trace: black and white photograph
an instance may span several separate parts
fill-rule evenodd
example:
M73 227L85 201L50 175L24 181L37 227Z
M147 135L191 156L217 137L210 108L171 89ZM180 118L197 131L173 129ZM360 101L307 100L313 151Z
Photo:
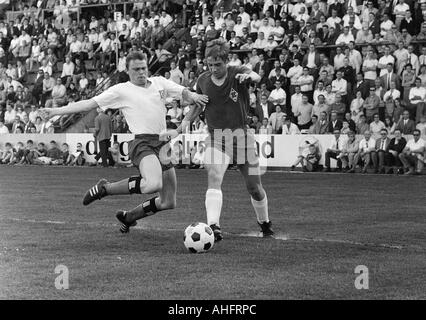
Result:
M426 0L0 0L0 300L135 300L161 304L144 306L159 316L188 319L233 316L246 319L266 316L272 309L283 310L279 300L426 300Z

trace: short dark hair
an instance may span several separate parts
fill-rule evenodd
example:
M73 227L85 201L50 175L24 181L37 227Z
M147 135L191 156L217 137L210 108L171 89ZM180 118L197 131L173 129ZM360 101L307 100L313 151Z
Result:
M230 48L229 44L224 40L222 39L214 39L216 40L209 41L205 50L205 56L206 58L211 57L216 60L218 58L224 61L228 60L228 56Z
M147 60L146 54L140 51L136 51L129 53L126 58L126 68L128 68L131 61L136 60Z

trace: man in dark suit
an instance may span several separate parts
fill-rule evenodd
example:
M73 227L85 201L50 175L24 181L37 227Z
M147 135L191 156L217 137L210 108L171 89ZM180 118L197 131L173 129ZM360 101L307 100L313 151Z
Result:
M273 5L269 6L268 10L271 14L271 17L275 20L280 20L280 15L282 7L283 6L279 5L279 0L273 0Z
M313 134L326 134L328 133L329 123L327 117L328 117L326 112L322 111L320 114L320 119L316 122L315 127L313 131Z
M343 124L342 120L339 120L338 117L337 112L333 111L334 112L331 112L330 120L328 126L328 132L330 133L334 133L335 130L341 130L343 126Z
M408 135L413 133L416 128L415 122L413 120L409 119L410 114L408 110L404 110L404 111L402 114L402 119L400 119L396 126L396 129L400 130L403 135Z
M266 72L265 73L266 75L267 63L265 60L264 54L260 53L262 54L259 54L259 62L254 66L253 71L259 74L259 70L262 69Z
M395 82L397 90L398 89L400 88L400 79L398 75L394 72L392 63L388 63L387 65L387 69L388 73L380 77L381 83L381 85L385 90L386 91L390 90L390 86L392 82Z
M388 132L387 129L382 129L380 132L380 138L376 140L375 150L371 154L374 168L376 173L382 173L382 174L386 173L385 166L390 166L392 162L392 155L389 151L389 145L391 140L388 136Z
M368 97L370 88L369 84L365 81L362 73L358 73L357 76L357 80L354 86L353 91L353 98L356 97L356 93L359 91L361 92L361 95L364 100Z
M231 38L231 31L227 30L227 27L225 23L223 23L221 27L221 30L219 32L219 37L221 37L225 39L227 41L229 41Z
M375 34L380 33L380 20L376 18L376 15L372 12L370 12L369 15L369 22L368 26L371 31L373 35L374 38Z
M268 102L268 97L266 94L262 94L260 99L260 103L259 101L256 106L255 114L258 118L260 122L261 121L265 118L269 118L271 114L275 111L275 107L269 100Z

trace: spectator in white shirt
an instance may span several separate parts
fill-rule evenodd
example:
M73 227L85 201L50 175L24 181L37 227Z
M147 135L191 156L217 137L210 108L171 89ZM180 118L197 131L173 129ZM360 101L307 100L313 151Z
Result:
M378 68L380 69L380 73L379 76L381 77L386 74L388 73L387 68L387 66L390 62L393 66L395 63L395 58L390 54L390 50L389 46L385 46L384 53L384 55L379 59L378 64Z
M286 116L284 116L282 130L282 134L285 135L293 135L300 134L300 131L297 125L291 122L291 121L290 117Z
M257 49L264 49L266 46L268 41L265 39L263 31L258 33L258 38L256 40L254 44L254 48Z
M282 85L280 80L278 78L275 82L275 88L270 94L268 100L275 105L285 105L286 101L286 92L282 89L281 85Z
M410 89L409 96L409 100L410 104L409 107L413 113L414 109L416 113L416 122L420 122L420 118L425 114L426 110L426 88L422 87L421 84L421 80L420 78L416 78L415 82L416 86Z
M395 24L389 19L389 15L386 13L384 13L383 16L383 21L380 25L380 35L383 37L385 37L388 31L390 31L392 27Z
M371 154L375 149L375 141L376 140L371 137L371 132L369 131L365 131L364 135L364 139L361 140L359 144L359 150L357 155L355 156L354 163L356 166L361 159L364 163L363 170L362 168L362 173L366 173L368 167L371 163L372 159L371 158Z
M349 27L344 27L343 32L343 33L339 35L335 43L337 45L348 45L351 41L353 42L355 41L354 37L352 33L349 33Z
M399 157L406 171L405 175L406 174L410 175L416 173L421 175L424 165L425 154L426 146L426 141L420 137L421 133L419 129L414 129L413 134L414 138L408 141L407 144L402 153L399 154Z
M184 76L182 72L181 72L179 68L177 68L176 62L172 61L170 64L170 76L171 80L178 84L182 84L184 79Z
M333 141L330 147L326 150L325 157L325 162L323 171L325 172L329 172L330 170L330 162L331 158L337 160L337 165L340 171L342 168L341 154L344 148L346 143L346 139L341 134L340 129L336 129L333 131L334 137Z

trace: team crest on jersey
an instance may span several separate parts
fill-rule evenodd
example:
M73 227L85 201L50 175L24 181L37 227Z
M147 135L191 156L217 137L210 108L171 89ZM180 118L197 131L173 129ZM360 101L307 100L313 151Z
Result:
M231 88L230 94L230 98L235 102L237 102L238 96L238 92L233 88Z

